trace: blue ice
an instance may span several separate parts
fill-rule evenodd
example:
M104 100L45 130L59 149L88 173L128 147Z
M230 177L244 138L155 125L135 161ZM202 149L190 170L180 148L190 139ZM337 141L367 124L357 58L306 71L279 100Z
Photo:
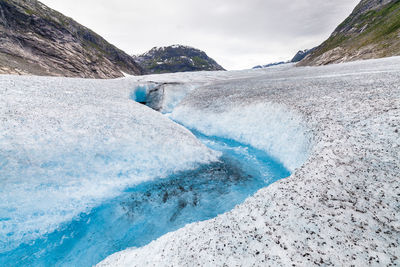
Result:
M168 232L176 230L189 223L210 219L231 209L261 188L290 175L289 171L280 163L264 152L231 140L214 137L210 137L194 132L196 136L212 149L222 151L223 155L220 162L204 165L195 170L176 173L165 179L160 179L140 184L126 191L121 195L95 208L88 214L81 214L78 219L60 226L58 230L46 236L28 244L22 244L17 248L0 255L0 266L92 266L111 254L125 249L129 247L138 247L143 246Z
M148 90L149 89L148 85L138 85L131 94L130 98L135 101L141 103L145 103L147 102L147 98Z

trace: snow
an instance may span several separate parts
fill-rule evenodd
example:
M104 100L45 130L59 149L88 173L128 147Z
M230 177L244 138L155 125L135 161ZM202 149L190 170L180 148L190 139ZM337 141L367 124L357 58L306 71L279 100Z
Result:
M131 92L140 84L129 78L105 81L95 80L1 75L0 81L0 254L11 250L23 243L29 243L51 232L102 202L118 195L127 187L146 181L167 176L178 171L193 169L202 164L218 161L219 154L207 148L187 130L147 107L130 100Z
M296 68L289 66L256 71L254 77L232 79L228 73L224 82L220 76L191 91L174 110L170 116L184 125L202 132L237 139L260 148L270 151L286 165L295 170L291 176L262 189L229 212L207 221L190 224L181 229L163 236L144 247L128 249L110 256L97 266L267 266L312 265L363 266L400 265L400 183L400 127L400 57L365 61L319 67ZM182 77L182 83L195 77ZM307 159L302 157L307 150L309 154ZM293 147L284 143L285 138Z
M122 71L120 72L122 73L124 77L128 77L133 76L133 75L126 73Z

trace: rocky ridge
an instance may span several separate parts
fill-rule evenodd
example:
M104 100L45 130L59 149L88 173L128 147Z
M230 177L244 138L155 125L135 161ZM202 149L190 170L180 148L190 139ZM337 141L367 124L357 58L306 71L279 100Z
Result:
M124 76L124 73L135 75L142 74L142 70L132 57L109 43L97 34L73 20L35 0L0 0L0 74L24 74L58 76L93 78L115 78Z

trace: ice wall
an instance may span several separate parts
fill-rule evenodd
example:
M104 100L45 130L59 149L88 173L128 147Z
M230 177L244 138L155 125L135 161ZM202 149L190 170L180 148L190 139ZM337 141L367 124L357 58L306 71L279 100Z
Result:
M309 151L311 147L310 135L300 115L284 106L279 104L265 102L261 103L225 106L224 108L219 107L218 109L208 108L205 109L190 105L190 100L189 103L184 103L176 108L172 114L171 118L189 128L195 129L207 135L228 138L247 144L264 151L268 153L284 164L286 168L292 171L303 164L308 157Z
M167 84L163 86L163 96L161 104L160 112L165 113L171 113L174 109L184 98L189 93L199 85L191 83L183 84L177 83L179 84Z

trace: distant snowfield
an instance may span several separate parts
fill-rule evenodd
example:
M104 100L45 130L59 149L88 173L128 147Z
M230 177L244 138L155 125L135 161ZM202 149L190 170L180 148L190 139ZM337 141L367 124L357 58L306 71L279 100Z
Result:
M128 249L110 256L97 266L191 266L195 265L216 266L286 266L294 264L302 266L319 265L355 266L400 264L400 67L400 57L319 67L296 68L290 65L238 74L225 73L226 76L210 79L213 73L188 76L165 76L141 77L142 81L161 81L166 78L182 82L202 82L207 76L208 82L193 90L179 103L170 116L184 125L202 132L239 140L265 150L277 157L294 172L290 177L264 188L231 211L211 220L191 224L175 232L169 233L144 247Z

